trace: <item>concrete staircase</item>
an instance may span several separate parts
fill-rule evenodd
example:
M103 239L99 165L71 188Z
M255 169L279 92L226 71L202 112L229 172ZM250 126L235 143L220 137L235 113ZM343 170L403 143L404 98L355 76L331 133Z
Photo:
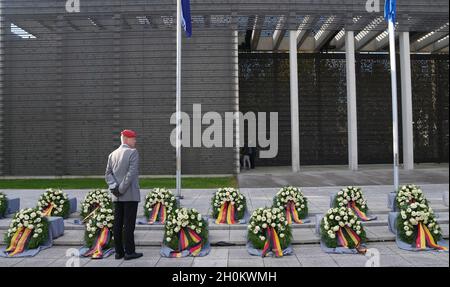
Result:
M209 237L211 245L222 246L242 246L246 245L247 225L245 224L228 226L229 225L217 225L210 218L209 223ZM387 212L374 213L378 217L377 220L363 223L367 234L368 242L376 242L395 241L395 236L388 230ZM63 236L55 239L54 246L83 246L84 226L74 224L73 221L78 218L78 214L74 213L69 219L65 220L65 232ZM159 225L136 225L135 238L137 246L160 246L163 238L163 226ZM293 224L293 244L297 245L304 244L316 244L320 242L320 238L315 231L315 222L316 218L314 213L310 213L311 223L306 223L301 225ZM444 238L449 239L449 212L448 208L439 208L435 210L438 215L438 223L442 226ZM8 227L11 218L0 219L0 235L2 239ZM0 245L5 244L1 241Z
M388 215L390 211L387 205L388 194L391 188L390 186L362 186L370 209L370 214L379 217L374 221L363 223L369 242L395 241L395 236L388 229ZM320 239L315 230L316 215L323 215L330 207L330 196L340 188L332 186L330 187L319 187L303 188L303 192L308 199L310 223L299 225L293 225L293 244L318 244ZM438 223L442 226L444 238L449 239L448 183L444 185L436 184L423 186L424 192L438 218ZM247 225L216 225L213 220L209 220L209 237L211 244L224 246L229 245L244 246L246 243ZM195 207L202 215L207 216L211 214L210 200L215 190L184 190L184 198L181 203L183 207ZM74 220L79 218L78 213L74 213L65 222L65 234L54 241L54 245L65 246L83 246L84 226L73 224ZM152 226L148 225L136 225L135 239L138 246L160 246L163 239L163 226L159 225ZM278 188L256 188L246 189L240 189L247 197L248 209L251 211L259 207L270 206L274 195ZM10 196L21 197L21 208L34 206L41 191L28 191L12 191ZM2 239L9 225L12 215L8 218L0 219L0 245L4 244ZM83 200L88 190L67 190L69 196L77 198L79 203ZM142 201L138 208L138 217L143 217ZM149 190L141 190L143 199Z

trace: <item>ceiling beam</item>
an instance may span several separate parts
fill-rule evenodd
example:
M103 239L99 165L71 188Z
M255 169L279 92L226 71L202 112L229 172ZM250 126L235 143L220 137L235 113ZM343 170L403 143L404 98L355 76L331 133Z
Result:
M360 38L358 37L357 39L355 36L355 50L357 51L361 49L376 39L376 37L380 35L380 31L369 31L364 37ZM358 33L357 37L359 35Z
M355 34L355 50L359 50L372 41L379 35L380 35L380 30L383 29L385 25L383 17L377 17L371 21L362 29L359 33Z
M106 28L98 21L99 20L92 17L88 17L88 19L92 25L93 25L99 29L100 30L106 30Z
M80 31L80 28L77 26L71 21L67 19L65 19L68 26L72 28L72 29L76 31Z
M375 39L374 39L361 48L360 50L365 51L375 52L378 51L383 51L389 44L389 36L387 31L380 32ZM398 33L396 33L395 38L397 41L398 37Z
M262 27L264 23L265 16L261 15L256 15L255 18L254 23L251 40L251 50L257 50L260 38L261 37Z
M273 34L273 49L274 51L278 50L282 41L286 34L287 29L286 28L286 16L282 16L279 20Z
M341 34L339 33L344 33L338 40L334 39L334 42L335 50L341 50L345 49L345 30L344 28L340 31L339 31L337 35Z
M53 26L47 24L43 21L41 20L36 21L43 27L49 30L50 31L54 32L55 31L54 27L51 27Z
M442 38L428 46L421 50L419 51L422 52L427 52L434 53L438 52L443 49L449 46L449 35L447 34L446 36Z
M449 27L448 23L446 23L435 31L431 32L420 38L418 40L411 44L411 51L415 52L419 51L437 41L443 38L447 35L448 35L448 31L444 31Z
M315 42L315 52L319 52L327 43L329 43L332 38L338 33L340 29L339 25L336 21L336 20L335 16L330 16L324 23L317 32L314 36Z
M318 18L313 16L309 15L307 17L306 15L302 22L299 26L296 34L297 40L297 49L299 50L311 32L311 24L315 22Z
M357 34L357 33L360 29L355 28L356 25L366 27L372 20L370 19L361 24L362 20L361 22L362 17L360 16L358 17L353 17L353 18L350 25L347 25L338 32L336 36L332 41L333 46L334 44L334 49L337 51L344 51L345 49L345 34L346 30L356 32L353 34ZM336 37L339 36L339 38Z
M34 36L36 36L40 34L48 34L47 28L37 21L31 20L17 20L13 22L10 22L15 25L19 28Z
M319 42L316 41L315 51L318 52L322 50L336 35L339 31L340 30L330 30L326 32L326 34L321 37Z

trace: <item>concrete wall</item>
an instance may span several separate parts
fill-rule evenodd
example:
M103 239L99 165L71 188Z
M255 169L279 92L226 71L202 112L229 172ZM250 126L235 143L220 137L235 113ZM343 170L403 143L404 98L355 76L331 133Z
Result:
M175 110L175 31L156 30L145 28L123 29L118 25L108 29L99 31L81 26L80 31L74 31L60 18L55 32L35 39L22 39L9 33L6 40L2 42L4 49L3 84L4 121L3 130L5 137L2 175L103 175L108 153L119 145L119 132L126 128L135 129L139 135L138 144L141 157L141 174L175 174L175 150L170 144L170 134L174 126L170 124L170 116ZM234 84L237 80L236 64L237 40L232 30L205 30L197 32L194 38L184 40L183 59L182 110L188 112L192 110L192 104L199 103L203 105L203 112L212 111L223 112L235 110L237 93ZM183 163L182 170L184 174L232 174L236 169L234 148L187 148L183 150ZM121 21L117 16L114 21Z

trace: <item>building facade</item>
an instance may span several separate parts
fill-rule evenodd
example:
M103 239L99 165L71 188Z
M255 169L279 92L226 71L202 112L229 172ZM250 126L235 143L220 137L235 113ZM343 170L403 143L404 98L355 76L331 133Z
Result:
M170 143L170 136L175 126L169 122L175 110L176 55L175 28L176 1L79 0L80 11L67 10L66 1L34 0L0 0L0 176L55 175L101 175L105 170L107 155L120 144L120 130L127 128L136 130L139 136L138 145L141 157L141 174L172 176L175 172L175 149ZM278 112L278 156L271 159L257 159L257 166L291 166L296 159L300 165L346 165L355 170L359 164L392 163L392 129L388 46L382 10L368 12L366 1L240 1L236 0L214 1L191 0L193 27L193 38L183 38L182 75L182 110L192 116L193 104L201 104L203 113L213 111L223 115L227 112ZM434 162L448 162L448 30L448 1L399 1L397 31L398 58L399 100L401 126L401 160L407 168L413 168L413 163ZM182 147L182 174L234 174L239 172L239 147ZM237 143L241 136L237 127L229 134L222 134ZM296 85L291 71L294 53L297 59ZM293 122L298 124L298 130L292 129ZM299 93L291 91L295 85Z

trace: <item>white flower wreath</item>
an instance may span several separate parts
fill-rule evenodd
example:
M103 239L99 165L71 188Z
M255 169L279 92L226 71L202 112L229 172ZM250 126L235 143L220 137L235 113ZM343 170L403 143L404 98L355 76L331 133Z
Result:
M327 247L332 248L338 247L338 238L337 234L340 230L345 229L355 233L360 239L360 243L365 243L366 239L366 234L362 225L361 226L361 221L351 209L346 207L342 207L338 208L332 208L328 210L328 211L321 221L320 226L321 233L321 237ZM344 237L347 239L349 248L355 248L358 244L354 242L351 238L348 233L346 234L343 233Z
M165 209L166 215L168 218L168 215L173 213L177 207L177 201L175 197L172 192L168 189L162 188L154 188L151 192L147 194L145 199L144 206L144 213L145 217L149 220L152 214L152 211L156 208L157 204L163 205Z
M38 201L37 205L40 211L46 216L60 216L64 218L68 218L70 211L70 205L68 195L59 189L54 189L50 188L45 191L40 197Z
M26 208L28 209L23 209L16 213L13 218L5 235L5 242L7 246L9 246L14 235L18 230L22 228L31 230L31 236L27 244L27 248L32 249L36 248L45 242L48 238L48 223L47 218L43 216L39 209L33 208Z
M234 219L239 220L244 217L247 206L246 201L246 197L238 190L234 188L219 188L212 198L211 200L212 212L212 216L217 219L220 213L221 208L226 204L230 204L234 206L236 214Z
M298 219L303 219L307 217L308 213L308 204L307 199L304 195L300 188L295 187L291 186L287 186L280 189L275 196L273 202L274 206L279 208L285 210L289 208L289 204L292 204L292 208L294 208L298 216ZM292 217L291 215L288 216Z

